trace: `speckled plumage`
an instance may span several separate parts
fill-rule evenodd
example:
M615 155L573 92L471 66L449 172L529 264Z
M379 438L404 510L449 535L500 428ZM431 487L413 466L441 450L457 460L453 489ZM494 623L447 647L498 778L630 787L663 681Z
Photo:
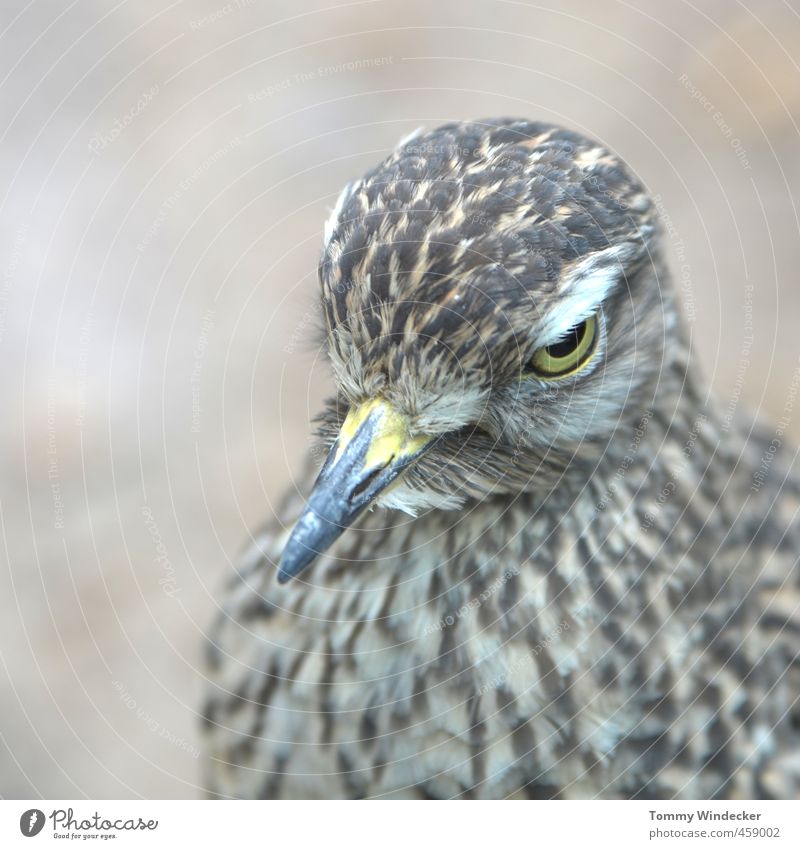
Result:
M378 395L403 412L416 431L437 437L435 445L299 578L279 587L275 566L315 479L317 451L308 458L300 495L289 495L275 519L257 535L227 589L209 642L208 665L212 685L203 714L210 756L209 788L214 795L264 798L449 797L793 797L798 795L800 595L800 483L787 448L771 456L772 433L740 417L728 422L698 383L659 246L657 217L644 189L611 152L575 133L519 119L451 124L404 140L386 160L344 191L328 224L320 270L327 348L338 391L320 418L321 443L327 451L350 408ZM550 383L523 373L530 354L597 309L602 320L598 353L576 376Z

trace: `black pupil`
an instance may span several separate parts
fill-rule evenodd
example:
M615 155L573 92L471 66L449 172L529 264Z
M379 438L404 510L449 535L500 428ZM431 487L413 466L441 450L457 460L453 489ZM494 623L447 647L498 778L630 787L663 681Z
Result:
M551 357L556 359L564 357L570 354L576 350L580 344L586 330L586 321L583 321L570 330L564 337L557 342L551 345L546 347L546 351Z

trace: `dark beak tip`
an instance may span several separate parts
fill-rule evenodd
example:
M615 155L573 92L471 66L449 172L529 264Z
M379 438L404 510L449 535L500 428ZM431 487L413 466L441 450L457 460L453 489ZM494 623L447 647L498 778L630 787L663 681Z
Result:
M399 459L394 455L378 468L363 469L376 425L373 416L362 424L347 445L342 456L335 463L333 459L338 441L334 444L312 490L305 508L299 517L288 539L278 566L277 583L283 585L299 575L333 544L374 501L375 497L391 483L412 462L425 450Z
M277 576L277 580L280 585L284 585L304 571L317 556L309 552L306 556L298 558L294 557L283 559L279 562Z

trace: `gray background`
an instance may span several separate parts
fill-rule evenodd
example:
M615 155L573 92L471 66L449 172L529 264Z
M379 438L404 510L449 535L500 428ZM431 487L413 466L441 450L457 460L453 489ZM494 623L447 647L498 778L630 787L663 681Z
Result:
M245 2L4 2L0 16L0 342L2 397L0 420L0 794L9 797L194 797L201 791L196 709L202 686L200 647L220 583L242 545L298 468L313 414L328 384L310 329L322 224L340 189L415 127L470 117L517 115L561 123L599 138L625 158L659 199L699 362L724 403L780 417L800 351L798 265L798 101L800 97L800 20L796 2L580 2ZM788 431L800 437L800 409Z

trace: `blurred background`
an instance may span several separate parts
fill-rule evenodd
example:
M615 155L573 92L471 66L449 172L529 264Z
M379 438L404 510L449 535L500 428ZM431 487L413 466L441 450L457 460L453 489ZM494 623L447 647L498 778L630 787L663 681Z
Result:
M799 224L800 176L800 3L775 0L690 3L502 0L315 2L257 0L4 2L0 14L0 471L0 795L7 797L196 797L203 792L197 710L203 686L201 645L223 581L245 541L298 471L313 416L330 385L312 333L321 227L339 191L414 128L464 118L515 115L559 123L596 137L624 157L656 197L666 229L666 246L700 365L725 405L781 417L800 352ZM800 440L800 409L787 432Z

